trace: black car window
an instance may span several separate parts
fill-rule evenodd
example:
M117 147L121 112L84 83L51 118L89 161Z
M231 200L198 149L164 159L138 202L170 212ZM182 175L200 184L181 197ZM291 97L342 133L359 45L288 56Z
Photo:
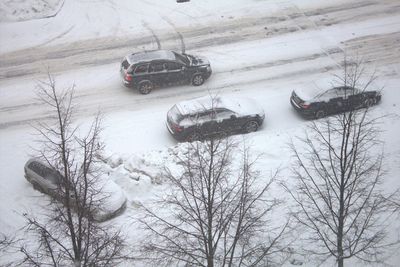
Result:
M341 97L347 97L352 95L357 94L357 92L353 87L347 86L343 86L339 87L335 87L334 89L336 92L336 96Z
M137 66L135 70L135 72L136 74L145 73L148 71L148 64L144 64Z
M333 98L338 98L336 97L340 96L335 88L331 89L330 89L321 94L318 98L319 99L324 101L328 101Z
M217 109L216 112L216 119L219 120L229 119L231 116L235 114L235 113L230 110L226 109Z
M122 64L123 69L125 69L125 70L129 68L130 65L128 61L126 59L122 62L121 66Z
M177 62L178 61L184 64L185 65L189 65L190 62L188 58L187 57L187 56L179 54L174 52Z
M34 161L30 163L28 167L37 174L45 179L47 179L48 180L54 184L58 184L61 180L61 174L59 174L59 172L39 162Z
M149 72L161 72L165 70L165 64L162 62L156 62L158 63L153 63L150 65Z
M167 64L167 68L169 71L180 70L182 67L182 65L178 63L174 62L168 62Z
M199 114L199 120L204 121L208 121L212 120L216 118L216 111L214 110L210 110L203 112Z

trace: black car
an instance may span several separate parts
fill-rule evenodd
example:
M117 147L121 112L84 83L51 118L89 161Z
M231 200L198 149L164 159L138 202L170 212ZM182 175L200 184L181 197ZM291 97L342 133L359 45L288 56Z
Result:
M303 116L309 118L321 118L330 114L334 114L347 111L365 107L369 107L378 103L381 99L381 94L377 91L368 91L346 86L339 87L335 87L324 91L319 89L295 90L292 93L290 101L293 107Z
M168 111L167 118L167 128L174 138L180 141L189 141L200 140L206 137L217 135L224 135L229 133L242 132L247 133L257 131L263 122L265 117L263 109L252 99L244 98L214 97L206 96L203 97L181 102L175 105Z
M120 71L124 84L129 87L136 87L141 94L149 94L155 86L173 85L176 84L190 83L195 86L199 86L203 84L205 80L209 78L212 72L209 61L207 59L183 53L183 54L171 51L161 50L155 50L136 53L126 56L122 62Z

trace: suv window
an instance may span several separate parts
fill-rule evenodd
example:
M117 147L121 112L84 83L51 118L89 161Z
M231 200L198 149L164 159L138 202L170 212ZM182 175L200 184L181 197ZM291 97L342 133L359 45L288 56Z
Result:
M233 114L235 113L230 110L226 109L218 109L216 110L217 114L216 112L216 118L219 120L228 119L232 116L230 115L235 115Z
M175 62L168 62L167 65L167 69L170 71L176 70L180 70L182 67L183 66Z
M153 63L150 65L149 72L160 72L165 70L165 66L164 66L165 64L161 62L156 62L158 63Z
M122 62L122 66L124 70L125 69L129 68L130 65L126 59Z
M137 66L135 70L135 74L146 73L148 70L148 64L143 64L138 66Z

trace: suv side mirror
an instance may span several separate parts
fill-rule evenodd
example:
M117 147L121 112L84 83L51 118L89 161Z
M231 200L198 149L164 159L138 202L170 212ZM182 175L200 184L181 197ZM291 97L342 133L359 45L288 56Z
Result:
M229 117L232 119L236 119L237 118L236 115L234 115L234 114Z

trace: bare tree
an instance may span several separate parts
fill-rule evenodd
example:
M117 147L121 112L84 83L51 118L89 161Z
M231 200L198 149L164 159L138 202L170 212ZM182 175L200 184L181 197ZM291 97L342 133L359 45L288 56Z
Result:
M255 168L256 159L252 160L249 149L245 148L240 152L236 144L229 139L212 139L202 142L188 143L184 150L174 156L180 170L166 168L166 177L172 186L171 191L163 197L151 208L145 208L146 216L141 219L147 234L142 249L143 257L156 265L169 266L173 265L194 266L268 266L282 261L284 247L281 242L288 228L288 221L282 216L273 221L272 214L281 203L279 199L266 197L276 174L268 181L260 179L260 174Z
M16 250L16 248L18 245L19 240L16 236L8 234L2 233L0 231L0 256L1 254L0 261L0 266L15 266L16 264L14 261L15 256L12 254L15 254Z
M46 215L40 218L26 214L27 224L26 228L28 236L32 235L36 237L38 242L31 242L23 246L20 251L25 255L23 263L35 266L64 266L68 265L81 266L107 266L114 265L123 259L125 243L120 231L109 225L99 224L95 222L92 215L106 197L102 192L102 188L97 183L102 170L97 167L97 156L103 147L100 141L101 123L100 116L96 117L86 134L80 137L78 128L72 125L72 117L74 113L73 98L74 88L69 88L62 92L58 92L53 78L49 73L48 77L49 81L40 83L38 95L44 104L51 108L50 114L54 115L54 123L40 122L36 128L40 137L40 147L37 151L42 159L50 166L58 171L60 180L57 197L53 198L47 209Z
M344 266L345 260L353 257L368 262L379 262L384 251L390 244L386 240L387 234L386 230L388 214L387 204L380 186L383 181L384 171L382 170L383 154L379 137L381 117L371 117L368 101L363 103L364 109L349 107L348 112L336 115L326 119L312 122L307 129L305 137L298 137L291 143L294 159L293 173L297 180L296 188L285 185L297 205L295 219L311 232L307 239L313 244L307 246L309 251L316 255L335 258L339 267ZM373 74L365 80L366 72L361 61L353 62L345 60L342 75L336 76L341 86L367 90L376 78Z

